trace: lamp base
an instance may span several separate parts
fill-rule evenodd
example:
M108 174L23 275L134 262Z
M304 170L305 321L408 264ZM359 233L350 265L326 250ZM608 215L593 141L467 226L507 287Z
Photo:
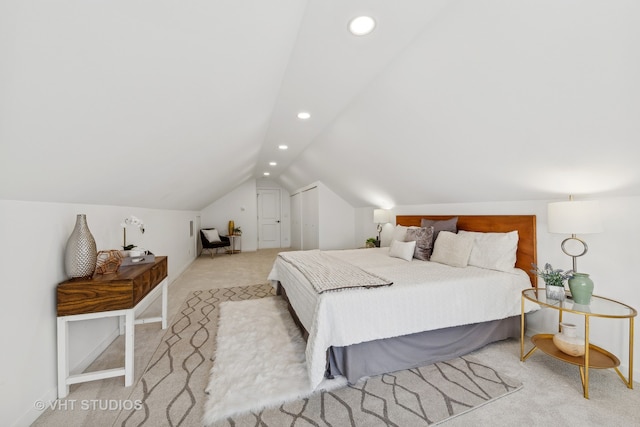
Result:
M564 240L561 245L561 248L564 253L572 258L572 267L573 272L577 272L577 258L586 254L588 250L587 243L582 240L578 238L573 234L572 236ZM574 241L581 243L583 247L581 253L575 254L569 252L566 247L567 243L571 243L569 242Z
M574 303L582 305L589 305L591 300L592 292L593 294L594 285L593 281L590 279L589 274L583 273L574 273L573 277L568 280L569 287L571 292Z

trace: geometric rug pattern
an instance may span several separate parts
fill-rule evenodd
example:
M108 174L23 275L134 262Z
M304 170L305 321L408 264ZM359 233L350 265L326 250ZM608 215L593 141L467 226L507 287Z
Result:
M263 427L296 426L418 426L434 425L477 408L520 389L522 384L469 357L460 357L451 361L438 363L423 367L377 376L337 390L320 392L308 398L285 404L278 407L234 417L214 424L211 426L259 426Z
M219 304L224 301L239 301L275 295L273 287L267 284L260 285L212 289L193 292L183 304L150 361L129 399L133 401L141 400L141 408L122 412L115 425L128 426L201 426L206 395L204 391L207 385L212 364L211 358L215 352L215 346Z
M432 425L474 409L517 390L522 386L519 382L500 374L496 369L482 364L469 357L462 357L450 361L373 377L359 383L336 390L316 393L310 397L253 413L244 414L218 422L213 426L256 426L267 427L294 426L411 426ZM206 397L205 390L208 383L215 347L219 305L224 301L238 301L275 295L271 285L259 285L196 291L186 299L129 398L142 401L141 408L122 412L114 425L131 426L201 426Z

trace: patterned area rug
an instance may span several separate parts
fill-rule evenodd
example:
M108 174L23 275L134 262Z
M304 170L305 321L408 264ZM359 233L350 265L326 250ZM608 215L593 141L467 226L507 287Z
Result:
M260 285L195 291L184 303L155 353L129 399L142 401L142 408L137 410L123 411L114 425L129 426L201 426L204 406L206 399L205 388L208 382L215 346L215 341L219 318L218 314L219 304L224 301L239 301L275 295L272 285Z
M336 388L328 383L329 390L313 393L309 388L304 357L305 345L282 300L278 297L251 301L223 303L218 338L218 348L208 388L210 398L205 407L204 425L219 427L224 426L360 426L410 426L431 425L464 413L517 390L521 387L520 383L469 357L462 357L446 362L369 378L351 386ZM286 367L282 365L282 360L289 361ZM287 385L279 388L276 382ZM296 394L305 398L290 397Z
M311 425L328 426L414 426L434 424L478 407L519 389L522 384L468 357L463 357L447 362L370 378L355 385L331 391L318 392L307 398L295 400L278 406L221 420L213 426L304 426ZM115 425L128 426L201 426L207 397L205 393L214 355L220 303L224 301L239 301L266 297L275 294L269 285L252 286L196 291L186 300L129 399L143 401L142 409L127 412L123 411Z
M332 391L319 392L308 398L284 404L278 407L226 419L211 426L261 426L279 427L284 426L395 426L402 427L435 425L466 413L521 389L522 385L517 381L500 374L494 369L479 363L470 357L461 357L453 360L415 369L400 371L370 378L355 385ZM471 417L468 425L475 425Z

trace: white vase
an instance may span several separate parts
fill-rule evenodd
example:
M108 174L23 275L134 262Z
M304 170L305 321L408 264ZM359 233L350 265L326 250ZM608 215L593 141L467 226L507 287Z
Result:
M546 295L547 299L551 299L560 301L564 301L565 299L565 290L564 286L555 286L546 284Z
M555 334L553 338L554 343L558 349L567 354L576 357L584 355L585 351L585 342L583 338L577 336L577 328L575 324L572 324L563 322L560 323L561 329L561 333Z

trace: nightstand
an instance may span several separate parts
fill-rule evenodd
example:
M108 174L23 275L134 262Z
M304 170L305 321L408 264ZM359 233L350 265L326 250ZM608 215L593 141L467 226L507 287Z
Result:
M539 349L547 355L579 367L584 397L589 398L589 368L601 369L614 368L628 388L633 389L633 345L634 317L638 314L635 309L627 305L614 300L593 295L589 305L579 305L568 299L561 301L546 298L546 292L544 288L533 288L522 291L521 326L521 361L525 361L535 350ZM576 357L569 355L559 350L552 341L554 334L537 334L530 339L535 346L524 355L525 299L536 303L544 307L553 309L558 311L559 323L562 322L563 313L567 312L584 316L585 355ZM616 356L602 348L589 343L589 322L591 317L615 319L629 319L629 358L628 375L626 379L618 368L620 361Z
M235 235L231 234L227 236L229 238L230 242L230 249L226 251L229 254L233 254L240 253L241 251L241 235Z

